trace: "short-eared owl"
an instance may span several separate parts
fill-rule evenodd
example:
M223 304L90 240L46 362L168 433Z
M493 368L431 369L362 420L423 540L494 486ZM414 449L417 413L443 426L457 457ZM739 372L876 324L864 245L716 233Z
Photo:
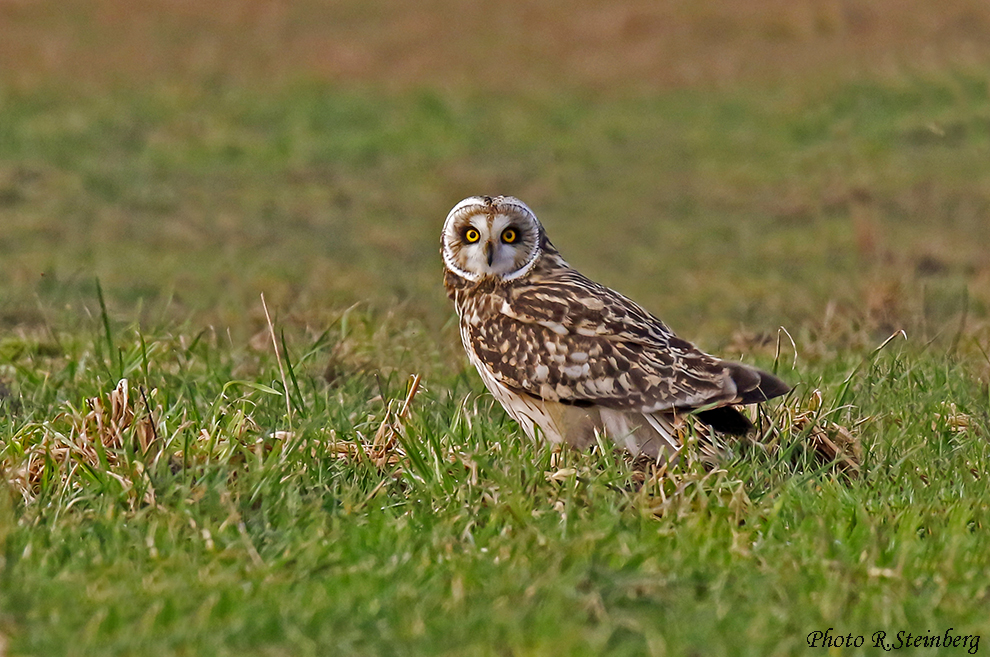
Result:
M629 452L659 459L674 456L681 446L673 426L678 415L694 412L699 420L720 432L743 435L752 425L733 405L762 402L789 392L790 387L772 374L742 364L724 361L705 353L676 335L659 319L628 298L585 277L567 264L549 241L543 227L529 207L515 197L478 197L465 198L450 211L443 226L441 250L445 266L444 286L459 315L462 344L488 389L532 439L539 429L547 439L582 448L590 445L600 432Z

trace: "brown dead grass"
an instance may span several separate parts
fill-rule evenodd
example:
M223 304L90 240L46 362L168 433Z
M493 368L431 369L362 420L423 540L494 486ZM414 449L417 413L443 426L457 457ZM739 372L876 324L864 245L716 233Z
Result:
M51 424L38 427L40 436L16 463L7 465L12 486L27 502L38 495L47 468L59 472L60 485L71 486L80 468L98 470L117 481L129 495L132 503L138 502L135 490L143 490L140 503L154 504L154 491L145 473L145 463L152 463L161 455L162 444L150 415L138 409L141 403L147 408L147 397L143 390L132 391L127 379L121 379L117 386L105 396L101 395L87 400L85 409L70 408ZM131 462L121 456L127 450L137 457ZM68 425L68 431L56 430L53 425ZM135 478L141 478L142 487L135 487Z
M751 2L682 0L614 2L603 0L487 3L439 0L411 3L395 0L334 2L255 0L142 0L65 0L55 3L32 0L2 0L0 8L0 82L25 87L68 82L90 86L144 84L150 82L228 81L265 86L305 79L376 84L394 88L452 86L491 90L550 89L572 86L598 88L653 88L762 79L809 79L955 66L976 67L990 62L990 4L977 0L871 0L763 0Z
M88 399L83 410L68 405L53 421L28 427L32 437L23 453L9 456L0 463L0 470L10 487L26 501L35 500L45 485L67 490L77 487L81 469L98 473L115 480L125 492L132 506L156 504L156 494L147 473L165 454L165 443L153 419L164 414L160 406L152 411L144 388L132 389L127 379L121 379L111 392ZM306 442L293 431L276 431L268 439L258 438L251 445L243 432L232 437L240 443L249 446L260 460L277 445L317 451L327 450L338 458L350 461L366 461L380 470L391 472L406 457L399 440L420 387L421 377L413 374L404 400L391 400L386 404L384 416L374 436L367 439L358 431L355 440L339 441L333 429L328 435ZM170 457L170 468L198 467L222 439L202 428L190 444L190 453L175 452ZM261 429L248 417L243 425L257 434ZM230 461L239 467L248 467L241 453Z

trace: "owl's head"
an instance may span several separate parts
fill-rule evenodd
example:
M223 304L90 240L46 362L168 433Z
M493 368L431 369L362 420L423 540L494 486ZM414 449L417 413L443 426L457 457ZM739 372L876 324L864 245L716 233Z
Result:
M511 196L475 196L463 200L450 211L443 226L441 250L446 267L454 273L472 282L491 276L508 282L528 273L537 261L545 241L544 229L532 211L525 203Z

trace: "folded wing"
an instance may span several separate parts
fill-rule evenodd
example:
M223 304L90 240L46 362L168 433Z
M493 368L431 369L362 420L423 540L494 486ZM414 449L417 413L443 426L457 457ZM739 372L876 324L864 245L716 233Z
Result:
M699 410L699 417L717 429L730 433L745 433L750 423L734 409L720 409L728 404L755 403L785 394L791 388L774 375L742 364L722 360L705 353L673 334L660 320L629 299L568 269L551 278L507 289L496 289L477 302L491 304L483 322L465 324L477 353L501 384L544 400L580 406L597 405L616 410L635 411L645 414Z

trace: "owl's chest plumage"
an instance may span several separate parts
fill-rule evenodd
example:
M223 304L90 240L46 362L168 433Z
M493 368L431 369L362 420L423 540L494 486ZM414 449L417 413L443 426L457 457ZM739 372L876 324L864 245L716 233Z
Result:
M526 365L528 352L524 326L516 323L493 322L491 318L500 317L502 306L508 303L505 292L493 283L468 284L457 287L448 286L448 291L453 299L459 318L460 333L463 345L474 363L480 370L504 369L509 368L516 370Z
M555 442L565 439L562 433L548 430L553 424L553 418L548 414L546 404L540 399L515 390L504 383L498 371L510 369L516 372L530 364L525 342L520 333L492 324L489 320L505 300L489 286L461 285L447 285L447 291L454 301L459 318L460 337L469 360L478 372L486 387L507 412L523 429L528 436L535 439L538 428L546 437Z

